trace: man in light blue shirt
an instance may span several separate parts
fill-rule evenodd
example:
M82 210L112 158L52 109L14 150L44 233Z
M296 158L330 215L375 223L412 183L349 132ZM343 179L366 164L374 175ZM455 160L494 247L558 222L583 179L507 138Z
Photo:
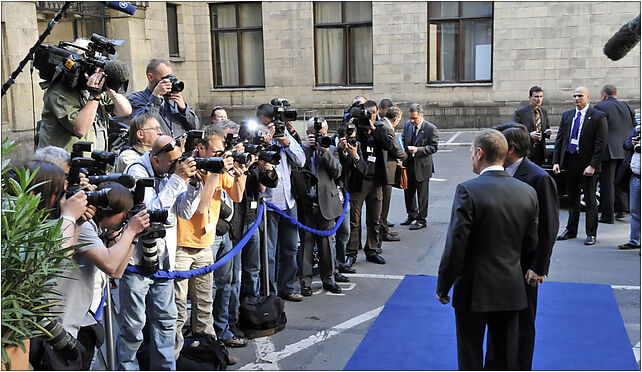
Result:
M286 300L298 302L302 300L301 294L295 292L294 284L296 279L297 271L298 230L296 226L274 211L267 211L268 257L269 263L270 285L276 289L278 295ZM305 163L305 154L302 148L288 130L284 130L283 136L274 138L275 128L273 122L273 105L263 104L257 110L257 117L259 122L267 125L269 131L270 143L278 145L280 149L280 163L274 167L279 181L275 188L268 188L260 195L282 210L293 219L297 220L297 208L291 185L291 166L302 167ZM279 262L275 267L275 260L277 244L279 248L278 258Z

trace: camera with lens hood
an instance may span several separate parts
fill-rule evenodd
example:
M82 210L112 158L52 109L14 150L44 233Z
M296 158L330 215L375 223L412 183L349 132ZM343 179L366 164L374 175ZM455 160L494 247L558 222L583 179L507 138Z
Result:
M331 146L332 142L331 138L321 133L325 119L322 117L315 116L314 119L315 139L315 143L324 148L328 148Z

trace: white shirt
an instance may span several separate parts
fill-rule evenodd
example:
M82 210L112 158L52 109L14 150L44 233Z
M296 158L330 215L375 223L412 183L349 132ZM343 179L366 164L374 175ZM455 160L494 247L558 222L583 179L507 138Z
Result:
M578 131L577 140L578 138L577 150L579 153L579 138L580 138L584 120L586 116L586 113L589 107L588 103L582 110L578 110L576 106L576 108L574 116L572 120L570 133L569 134L569 145L572 138L573 126L578 113L579 111L581 115L580 118L580 125Z
M516 171L521 164L523 160L523 158L520 158L512 164L505 168L505 170L509 173L511 177L514 177L514 175L516 172Z
M488 171L495 171L499 170L500 171L504 171L504 167L499 165L493 165L495 166L491 166L487 167L480 172L480 176L484 173Z

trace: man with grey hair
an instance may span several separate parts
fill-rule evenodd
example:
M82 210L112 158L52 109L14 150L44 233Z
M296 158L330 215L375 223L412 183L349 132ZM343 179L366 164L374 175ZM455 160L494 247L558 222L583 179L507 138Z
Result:
M172 68L169 62L163 59L155 58L148 63L146 70L148 85L144 90L131 93L128 98L131 103L133 110L133 115L154 109L158 110L162 119L161 126L161 130L164 134L176 137L190 130L199 128L199 121L193 108L187 104L183 98L182 92L173 90L174 85L171 79L176 79L172 72Z
M34 155L31 160L36 161L42 161L51 163L56 165L62 169L67 175L70 170L70 164L71 158L69 153L62 148L54 146L47 146L42 148L37 149Z
M146 151L150 150L155 140L162 134L160 122L162 121L157 110L152 110L148 111L144 111L134 117L131 121L128 135L128 148L120 152L115 168L115 173L122 173L128 165L132 163L142 156Z
M422 106L417 103L409 105L409 119L405 124L402 136L402 141L408 157L404 164L407 168L408 178L408 187L404 192L406 209L408 217L401 225L410 225L411 231L427 227L427 219L429 195L429 181L434 171L434 165L432 156L438 149L438 134L436 126L424 119Z

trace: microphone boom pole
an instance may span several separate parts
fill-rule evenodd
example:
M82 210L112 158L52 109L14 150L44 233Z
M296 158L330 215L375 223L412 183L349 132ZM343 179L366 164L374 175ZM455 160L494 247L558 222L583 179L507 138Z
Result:
M42 43L45 39L51 32L55 26L65 13L72 4L74 2L66 1L65 3L56 15L55 18L50 21L46 29L39 37L38 41L32 46L27 55L19 64L18 68L13 72L6 82L2 85L1 92L1 96L4 96L9 88L15 83L15 80L29 61L29 60L33 59L33 56L36 50Z

